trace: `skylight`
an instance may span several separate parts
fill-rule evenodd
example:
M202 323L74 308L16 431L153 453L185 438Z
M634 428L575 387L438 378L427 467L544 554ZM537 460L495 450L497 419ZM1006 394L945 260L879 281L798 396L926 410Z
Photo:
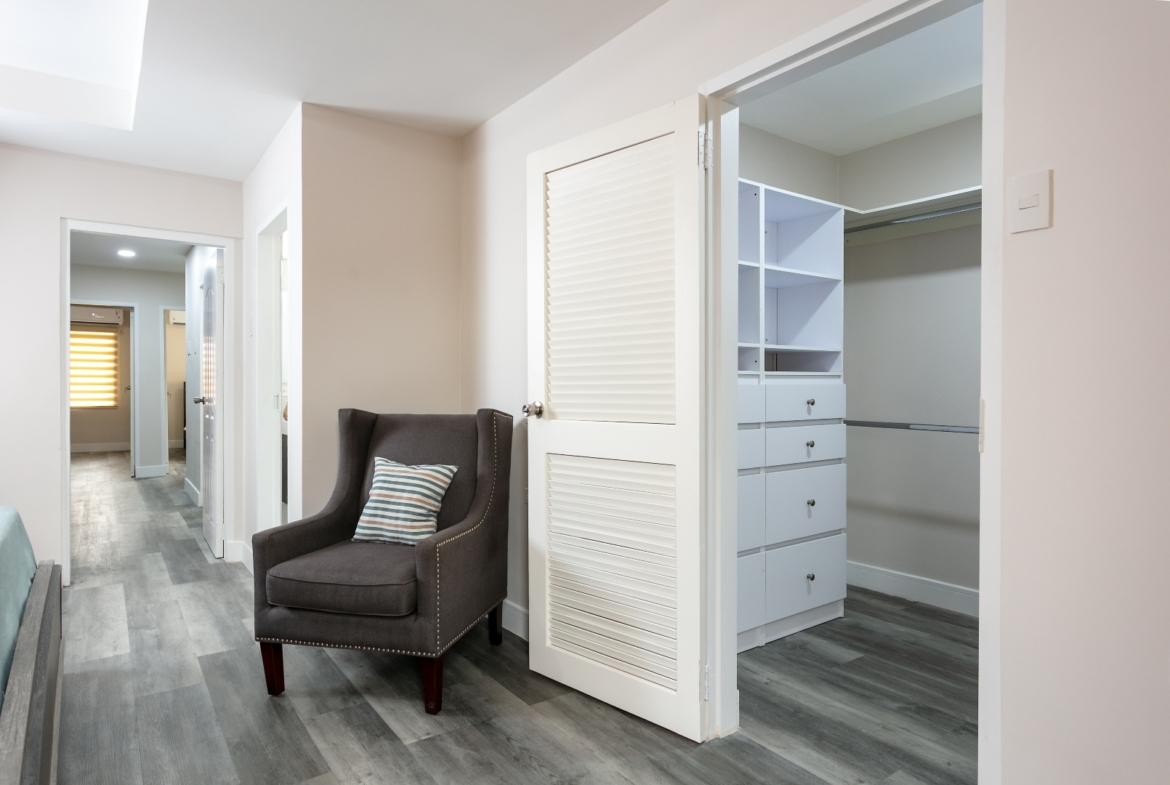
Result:
M148 0L36 0L0 0L0 107L115 128L132 129L142 56Z

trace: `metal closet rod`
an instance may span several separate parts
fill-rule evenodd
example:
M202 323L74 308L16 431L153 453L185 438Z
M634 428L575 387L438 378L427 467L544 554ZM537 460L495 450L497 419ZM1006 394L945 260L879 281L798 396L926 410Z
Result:
M844 424L848 426L926 431L978 434L980 428L969 426L941 425L930 424L851 420L845 419Z

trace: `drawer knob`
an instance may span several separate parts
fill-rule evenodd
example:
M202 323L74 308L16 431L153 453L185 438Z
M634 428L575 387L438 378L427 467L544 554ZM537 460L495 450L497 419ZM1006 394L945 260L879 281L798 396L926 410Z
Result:
M809 499L806 503L808 504L807 505L811 507L815 506L815 499Z
M815 447L815 441L811 440L810 439L807 443L806 441L806 446L811 449Z
M809 398L806 402L808 406L814 406L816 402L814 398Z
M814 573L810 573L805 577L810 581L815 581L815 577L816 577Z

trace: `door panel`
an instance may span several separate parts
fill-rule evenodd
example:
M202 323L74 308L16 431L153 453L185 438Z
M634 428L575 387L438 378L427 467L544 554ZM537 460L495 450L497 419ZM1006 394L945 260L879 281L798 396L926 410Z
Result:
M697 741L703 734L700 637L701 317L700 199L703 174L696 154L701 104L691 98L531 155L529 159L529 400L544 402L541 415L528 420L529 474L530 665L535 670Z
M221 521L219 477L219 444L218 422L219 364L217 355L219 315L219 261L222 257L221 250L205 265L202 281L202 309L201 394L203 399L202 412L202 472L203 536L215 557L223 557L223 543L220 529Z

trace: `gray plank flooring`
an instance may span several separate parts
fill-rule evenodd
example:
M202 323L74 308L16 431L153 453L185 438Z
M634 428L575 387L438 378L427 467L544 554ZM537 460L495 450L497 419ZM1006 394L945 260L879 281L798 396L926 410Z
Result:
M64 591L65 672L59 774L61 783L262 783L443 785L447 783L597 783L771 783L775 785L945 785L976 782L977 620L851 587L845 618L744 653L738 658L742 732L699 746L527 670L527 643L506 631L503 646L490 647L484 625L471 631L446 657L444 709L438 717L424 714L417 662L378 653L285 647L287 692L276 699L266 694L259 652L251 634L252 578L242 566L213 559L201 536L201 512L184 497L182 452L172 450L170 475L132 481L126 452L72 456L73 585Z

